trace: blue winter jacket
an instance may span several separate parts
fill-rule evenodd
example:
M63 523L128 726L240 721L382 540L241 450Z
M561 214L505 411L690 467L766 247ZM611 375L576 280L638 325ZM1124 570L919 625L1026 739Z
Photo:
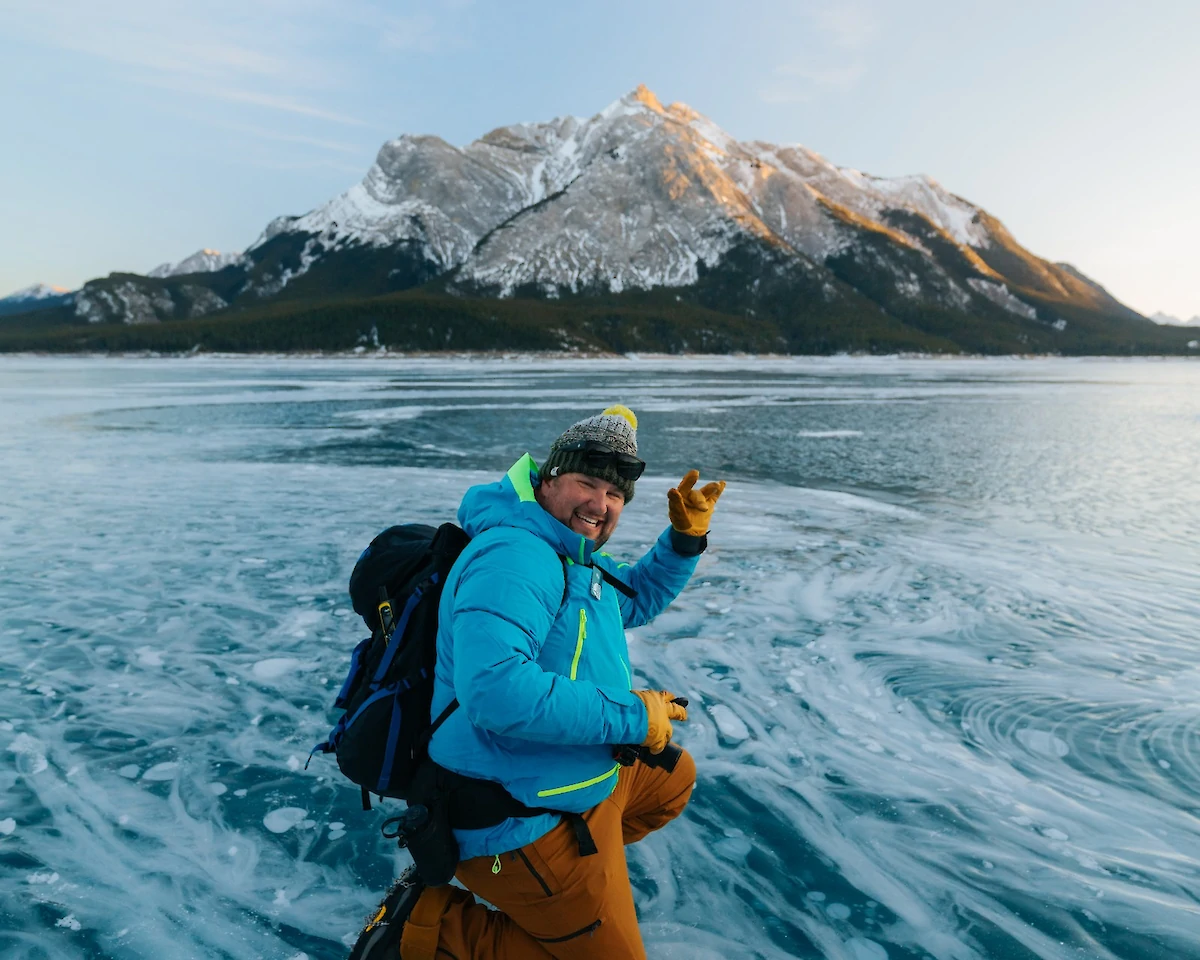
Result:
M701 541L666 530L636 565L620 564L542 509L533 495L539 480L535 463L527 453L499 482L473 487L464 496L457 519L472 539L446 579L439 610L438 652L431 714L436 717L456 696L460 705L433 735L429 753L436 762L462 775L498 781L516 798L530 806L582 813L606 798L616 786L618 769L611 746L642 743L648 733L645 705L634 694L624 629L645 624L667 607L687 583L696 566ZM456 830L462 859L502 853L535 841L562 819L550 814L527 818L512 818L484 830ZM636 591L636 598L626 597L599 577L600 566Z

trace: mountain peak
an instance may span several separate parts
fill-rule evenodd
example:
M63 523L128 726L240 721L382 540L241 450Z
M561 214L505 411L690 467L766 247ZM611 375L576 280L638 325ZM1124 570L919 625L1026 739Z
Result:
M41 283L36 283L30 286L16 291L2 299L11 301L26 300L38 300L61 296L71 291L63 287Z
M656 112L661 113L665 112L664 108L655 94L644 84L639 84L626 98L643 104Z
M242 253L223 253L211 248L202 248L191 255L176 263L163 263L148 272L147 276L159 278L196 273L216 272L226 267L240 263L242 259Z

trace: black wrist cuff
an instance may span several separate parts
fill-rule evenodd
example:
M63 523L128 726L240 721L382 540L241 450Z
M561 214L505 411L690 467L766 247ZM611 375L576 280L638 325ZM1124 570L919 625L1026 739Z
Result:
M707 535L695 536L684 534L672 528L670 532L670 540L673 550L678 554L685 557L692 557L701 554L707 547Z

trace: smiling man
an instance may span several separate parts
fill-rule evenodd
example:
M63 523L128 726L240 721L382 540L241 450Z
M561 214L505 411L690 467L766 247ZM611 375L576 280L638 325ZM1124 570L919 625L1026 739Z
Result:
M624 630L649 622L680 593L696 567L723 482L693 488L699 474L693 470L667 496L671 524L636 564L619 563L600 549L612 535L645 465L637 456L636 416L627 407L615 406L573 425L555 440L541 468L527 454L497 483L474 487L464 496L458 518L471 540L447 578L441 601L432 715L442 720L430 742L430 757L469 791L472 803L449 816L460 859L456 877L469 890L499 909L491 910L454 886L423 887L410 873L383 905L392 932L402 931L400 954L406 960L445 958L644 958L623 848L677 817L685 807L695 781L695 762L683 751L674 766L632 761L626 746L641 746L659 756L687 710L669 691L636 690ZM481 783L494 790L494 816L481 811Z

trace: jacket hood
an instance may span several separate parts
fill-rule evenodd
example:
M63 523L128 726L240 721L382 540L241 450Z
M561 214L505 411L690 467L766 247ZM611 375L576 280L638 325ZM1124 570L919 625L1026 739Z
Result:
M587 538L571 530L546 511L536 500L533 489L540 483L538 469L532 457L527 453L513 465L500 481L471 487L464 496L458 511L458 522L472 539L488 529L504 526L526 530L543 540L558 553L584 565L590 564L595 544Z

